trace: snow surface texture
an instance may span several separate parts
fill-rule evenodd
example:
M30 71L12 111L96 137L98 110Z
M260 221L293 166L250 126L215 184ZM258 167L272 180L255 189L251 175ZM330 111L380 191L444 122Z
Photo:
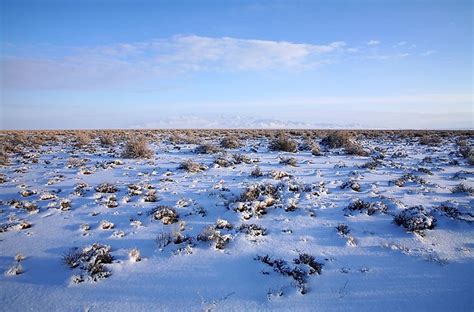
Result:
M242 147L209 153L195 153L196 144L172 143L164 138L149 140L154 155L148 159L125 159L120 156L124 146L117 143L104 148L97 139L81 149L67 143L53 143L12 156L10 166L1 167L0 201L1 206L0 255L0 298L2 311L48 310L53 311L132 311L272 310L473 311L474 254L473 199L474 171L458 153L454 137L446 138L436 146L420 145L415 138L379 138L358 140L370 156L348 156L340 149L321 149L321 156L313 156L310 150L301 150L296 153L269 151L267 139L244 139ZM462 182L468 191L452 193L452 189ZM219 140L208 138L207 143L219 146Z

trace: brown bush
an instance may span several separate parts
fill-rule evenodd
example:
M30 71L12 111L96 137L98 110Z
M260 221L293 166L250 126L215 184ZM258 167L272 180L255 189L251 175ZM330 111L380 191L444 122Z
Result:
M150 158L154 155L153 151L149 148L147 141L143 138L131 138L133 139L129 139L126 145L122 154L123 158Z

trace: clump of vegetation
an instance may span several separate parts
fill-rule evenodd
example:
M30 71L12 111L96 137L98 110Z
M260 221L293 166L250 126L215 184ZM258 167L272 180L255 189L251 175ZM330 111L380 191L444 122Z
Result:
M162 249L169 245L172 241L172 237L170 232L162 232L158 234L155 240L159 248Z
M209 226L203 230L197 237L197 240L204 242L213 242L214 244L215 249L221 250L224 249L231 239L231 235L229 234L221 234L221 232L217 230L215 226Z
M8 153L3 145L0 145L0 166L8 166L10 162L9 161L9 157Z
M464 194L473 195L474 193L474 188L466 185L467 184L461 183L452 188L451 191L452 193L459 194Z
M178 169L182 169L188 172L192 173L196 173L201 172L207 169L207 167L202 164L195 162L190 159L187 160L181 163Z
M270 172L270 176L275 180L280 180L286 178L290 178L291 176L290 174L284 171L274 169Z
M100 228L104 230L109 230L114 228L115 227L114 223L110 222L106 220L102 220L100 223Z
M320 144L314 144L311 149L311 154L314 156L320 156L322 155L320 146L318 145Z
M308 276L316 274L321 274L323 264L317 262L313 256L303 253L293 260L293 263L297 266L291 267L284 259L272 259L269 255L261 256L257 256L256 260L268 265L268 266L272 267L274 271L282 275L290 277L294 280L297 288L301 294L306 294L308 290L306 285Z
M252 224L243 224L239 227L239 231L248 235L252 237L264 236L267 234L267 230L263 227L257 224Z
M330 148L343 148L350 145L352 142L352 137L350 133L346 131L336 131L331 133L322 139L321 144L326 146Z
M105 147L106 146L112 146L114 143L114 139L112 135L108 134L103 134L105 135L100 136L100 144Z
M161 205L151 210L149 213L155 220L161 220L163 224L168 225L177 222L179 217L175 209L167 206Z
M275 151L293 152L293 153L297 151L297 144L294 140L289 137L284 135L280 135L272 140L269 145L270 150Z
M442 139L437 135L424 135L419 139L419 143L422 145L431 145L431 146L440 144L442 141Z
M280 160L280 164L285 165L296 167L297 166L297 162L296 158L292 157L281 157Z
M424 207L420 206L415 206L404 210L394 217L394 221L397 225L402 226L408 230L408 231L420 234L423 234L423 230L432 229L436 226L437 221L435 217L429 214Z
M224 148L232 149L239 148L242 144L238 138L231 136L226 136L221 140L220 145Z
M426 184L426 182L423 178L416 176L411 173L407 173L405 174L399 178L393 181L390 182L400 187L404 187L407 182L409 182L419 184Z
M5 270L5 275L9 276L13 276L18 275L23 273L23 268L21 264L21 263L25 258L22 254L18 253L19 254L16 254L14 258L14 262L12 266L6 271Z
M214 154L220 152L221 150L220 148L214 145L207 143L206 143L198 146L194 151L198 154Z
M78 148L80 148L90 144L91 140L91 138L88 133L84 132L78 132L75 137L74 140L74 146Z
M356 212L364 213L368 215L372 215L376 213L376 212L380 212L385 214L388 212L388 208L386 204L380 201L374 202L370 202L364 201L358 198L354 200L350 203L346 209L350 211L351 212L358 211Z
M78 275L73 276L73 282L76 283L84 282L84 274L93 282L109 277L112 273L103 265L112 263L113 259L110 246L97 243L91 245L86 247L81 250L78 248L73 248L66 252L62 257L62 263L72 269L79 269L81 273Z
M119 190L118 189L115 185L107 183L102 183L95 188L96 192L103 193L115 193Z
M344 151L349 155L366 156L370 155L369 154L368 152L363 149L363 148L359 143L355 142L351 142L351 143L347 145L344 147Z
M130 261L135 262L140 262L141 260L141 254L139 249L135 248L134 248L129 251L129 257Z
M154 153L153 152L149 147L147 142L145 138L141 137L137 138L132 138L128 140L122 153L122 157L127 158L150 158L152 157Z
M458 142L458 150L460 155L467 160L468 164L472 166L474 165L474 148L471 147L466 140L461 140L459 141Z
M256 166L258 167L255 167L255 169L251 171L250 175L253 177L262 177L264 175L260 167Z
M341 189L345 189L349 188L356 192L360 192L361 191L361 187L359 183L356 181L348 180L350 181L345 181L340 187Z

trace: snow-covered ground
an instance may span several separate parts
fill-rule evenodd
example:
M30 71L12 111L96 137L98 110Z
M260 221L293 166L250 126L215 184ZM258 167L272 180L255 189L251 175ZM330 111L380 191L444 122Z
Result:
M253 138L245 141L243 147L210 154L195 154L196 144L174 144L163 138L151 140L154 156L149 159L125 159L120 156L122 146L102 147L97 141L82 149L66 143L53 143L11 157L11 165L0 168L0 198L1 202L0 265L0 311L112 311L289 310L452 311L474 311L474 217L472 192L453 193L452 189L462 183L468 188L474 186L474 171L457 152L456 137L446 138L438 146L420 145L416 138L390 138L376 137L359 140L365 150L371 152L370 156L351 156L338 149L323 149L319 157L306 150L294 153L269 151L266 139ZM411 232L394 221L401 212L415 206L423 206L411 210L427 226L425 230ZM204 165L199 172L189 172L179 166L188 159ZM66 254L78 256L70 267L63 262ZM129 254L134 247L139 250L141 261L134 261ZM296 166L280 163L286 157L296 158ZM100 252L113 257L99 263ZM257 165L261 170L262 176L251 176ZM209 138L208 142L218 146L220 138ZM96 243L88 255L81 251ZM107 229L103 221L113 222L113 228ZM104 182L116 187L100 188ZM91 270L94 260L98 271ZM220 156L220 166L214 162ZM233 157L236 153L247 157Z

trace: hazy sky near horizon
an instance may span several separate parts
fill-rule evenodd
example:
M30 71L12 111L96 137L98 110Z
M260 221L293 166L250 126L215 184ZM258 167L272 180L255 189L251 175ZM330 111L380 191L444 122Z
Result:
M473 5L471 1L337 1L119 1L50 1L0 0L0 129L112 128L149 127L155 128L286 127L474 128L472 43L473 33Z

